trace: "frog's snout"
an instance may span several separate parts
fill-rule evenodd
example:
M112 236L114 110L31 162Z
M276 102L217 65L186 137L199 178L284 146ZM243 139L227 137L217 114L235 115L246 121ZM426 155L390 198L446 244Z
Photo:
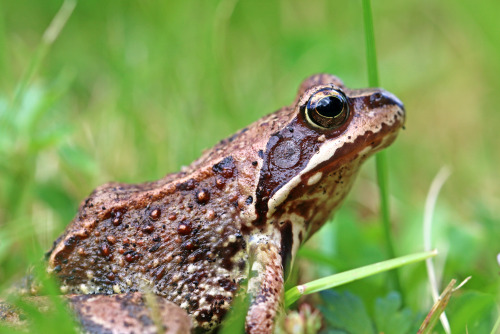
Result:
M388 111L390 110L391 114L393 114L395 118L399 120L397 123L399 126L404 128L406 117L406 113L404 105L401 100L391 93L383 89L376 89L369 95L368 102L371 108L383 108ZM385 108L390 107L387 109Z

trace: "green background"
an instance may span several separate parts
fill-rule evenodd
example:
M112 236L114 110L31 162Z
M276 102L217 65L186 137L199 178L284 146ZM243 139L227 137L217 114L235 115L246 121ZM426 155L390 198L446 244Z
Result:
M46 250L73 217L80 201L97 186L108 181L140 182L157 179L190 163L201 151L262 116L292 102L300 82L312 73L327 72L339 75L350 88L367 87L361 1L121 1L81 1L17 101L13 101L16 90L36 56L44 32L61 5L62 1L0 1L0 289L4 290L19 278L39 248ZM388 151L393 232L398 256L423 250L422 225L425 200L431 181L443 165L450 167L453 173L444 186L434 214L433 244L440 252L435 261L441 283L473 277L450 304L449 318L456 332L488 333L497 317L495 304L499 297L500 209L500 135L500 92L500 1L376 1L372 2L381 86L397 95L405 104L407 112L406 128ZM379 214L374 164L371 160L364 168L346 204L317 239L319 253L331 259L334 265L321 265L319 259L308 258L309 265L301 264L302 281L386 259ZM399 271L405 303L413 312L427 312L431 305L424 264L410 266ZM361 297L372 314L374 300L392 291L385 274L343 287Z

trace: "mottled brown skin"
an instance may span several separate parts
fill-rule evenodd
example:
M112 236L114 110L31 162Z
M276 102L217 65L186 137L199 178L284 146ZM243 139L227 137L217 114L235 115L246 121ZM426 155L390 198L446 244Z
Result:
M51 249L48 267L60 280L62 292L77 294L126 294L134 292L151 292L179 305L190 315L195 329L210 330L220 323L236 295L242 291L242 283L248 278L248 291L253 296L247 318L246 330L250 333L272 333L275 316L282 301L284 273L289 270L298 247L327 220L348 192L360 164L370 155L391 143L404 122L404 108L399 100L383 90L349 90L334 76L322 74L311 77L301 85L298 97L292 105L266 116L218 144L181 172L168 175L159 181L134 185L111 183L97 188L83 203L77 216ZM340 89L347 97L350 113L344 124L332 129L319 128L308 121L306 104L311 96L324 89Z

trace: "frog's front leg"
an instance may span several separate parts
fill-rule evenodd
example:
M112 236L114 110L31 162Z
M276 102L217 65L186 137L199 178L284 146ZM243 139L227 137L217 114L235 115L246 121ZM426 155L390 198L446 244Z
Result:
M281 306L283 298L284 281L283 272L282 259L280 253L280 246L271 240L265 239L262 239L250 244L250 249L253 259L252 272L256 274L250 278L248 290L251 297L251 304L246 319L246 332L252 334L267 334L273 332L275 320Z

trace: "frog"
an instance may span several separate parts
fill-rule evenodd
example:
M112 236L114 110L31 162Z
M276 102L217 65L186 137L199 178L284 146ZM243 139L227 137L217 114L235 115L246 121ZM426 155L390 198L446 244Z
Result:
M303 81L292 104L267 115L216 144L188 166L159 180L140 184L108 183L97 188L83 201L75 218L55 242L48 254L47 270L59 280L62 294L81 295L110 295L109 304L127 294L153 294L176 304L190 316L193 332L212 331L218 327L238 296L248 293L250 301L245 321L245 332L250 333L272 333L283 305L284 285L300 246L328 221L347 195L362 164L368 157L392 144L405 122L404 104L393 94L380 88L348 89L337 76L323 73L311 76Z

